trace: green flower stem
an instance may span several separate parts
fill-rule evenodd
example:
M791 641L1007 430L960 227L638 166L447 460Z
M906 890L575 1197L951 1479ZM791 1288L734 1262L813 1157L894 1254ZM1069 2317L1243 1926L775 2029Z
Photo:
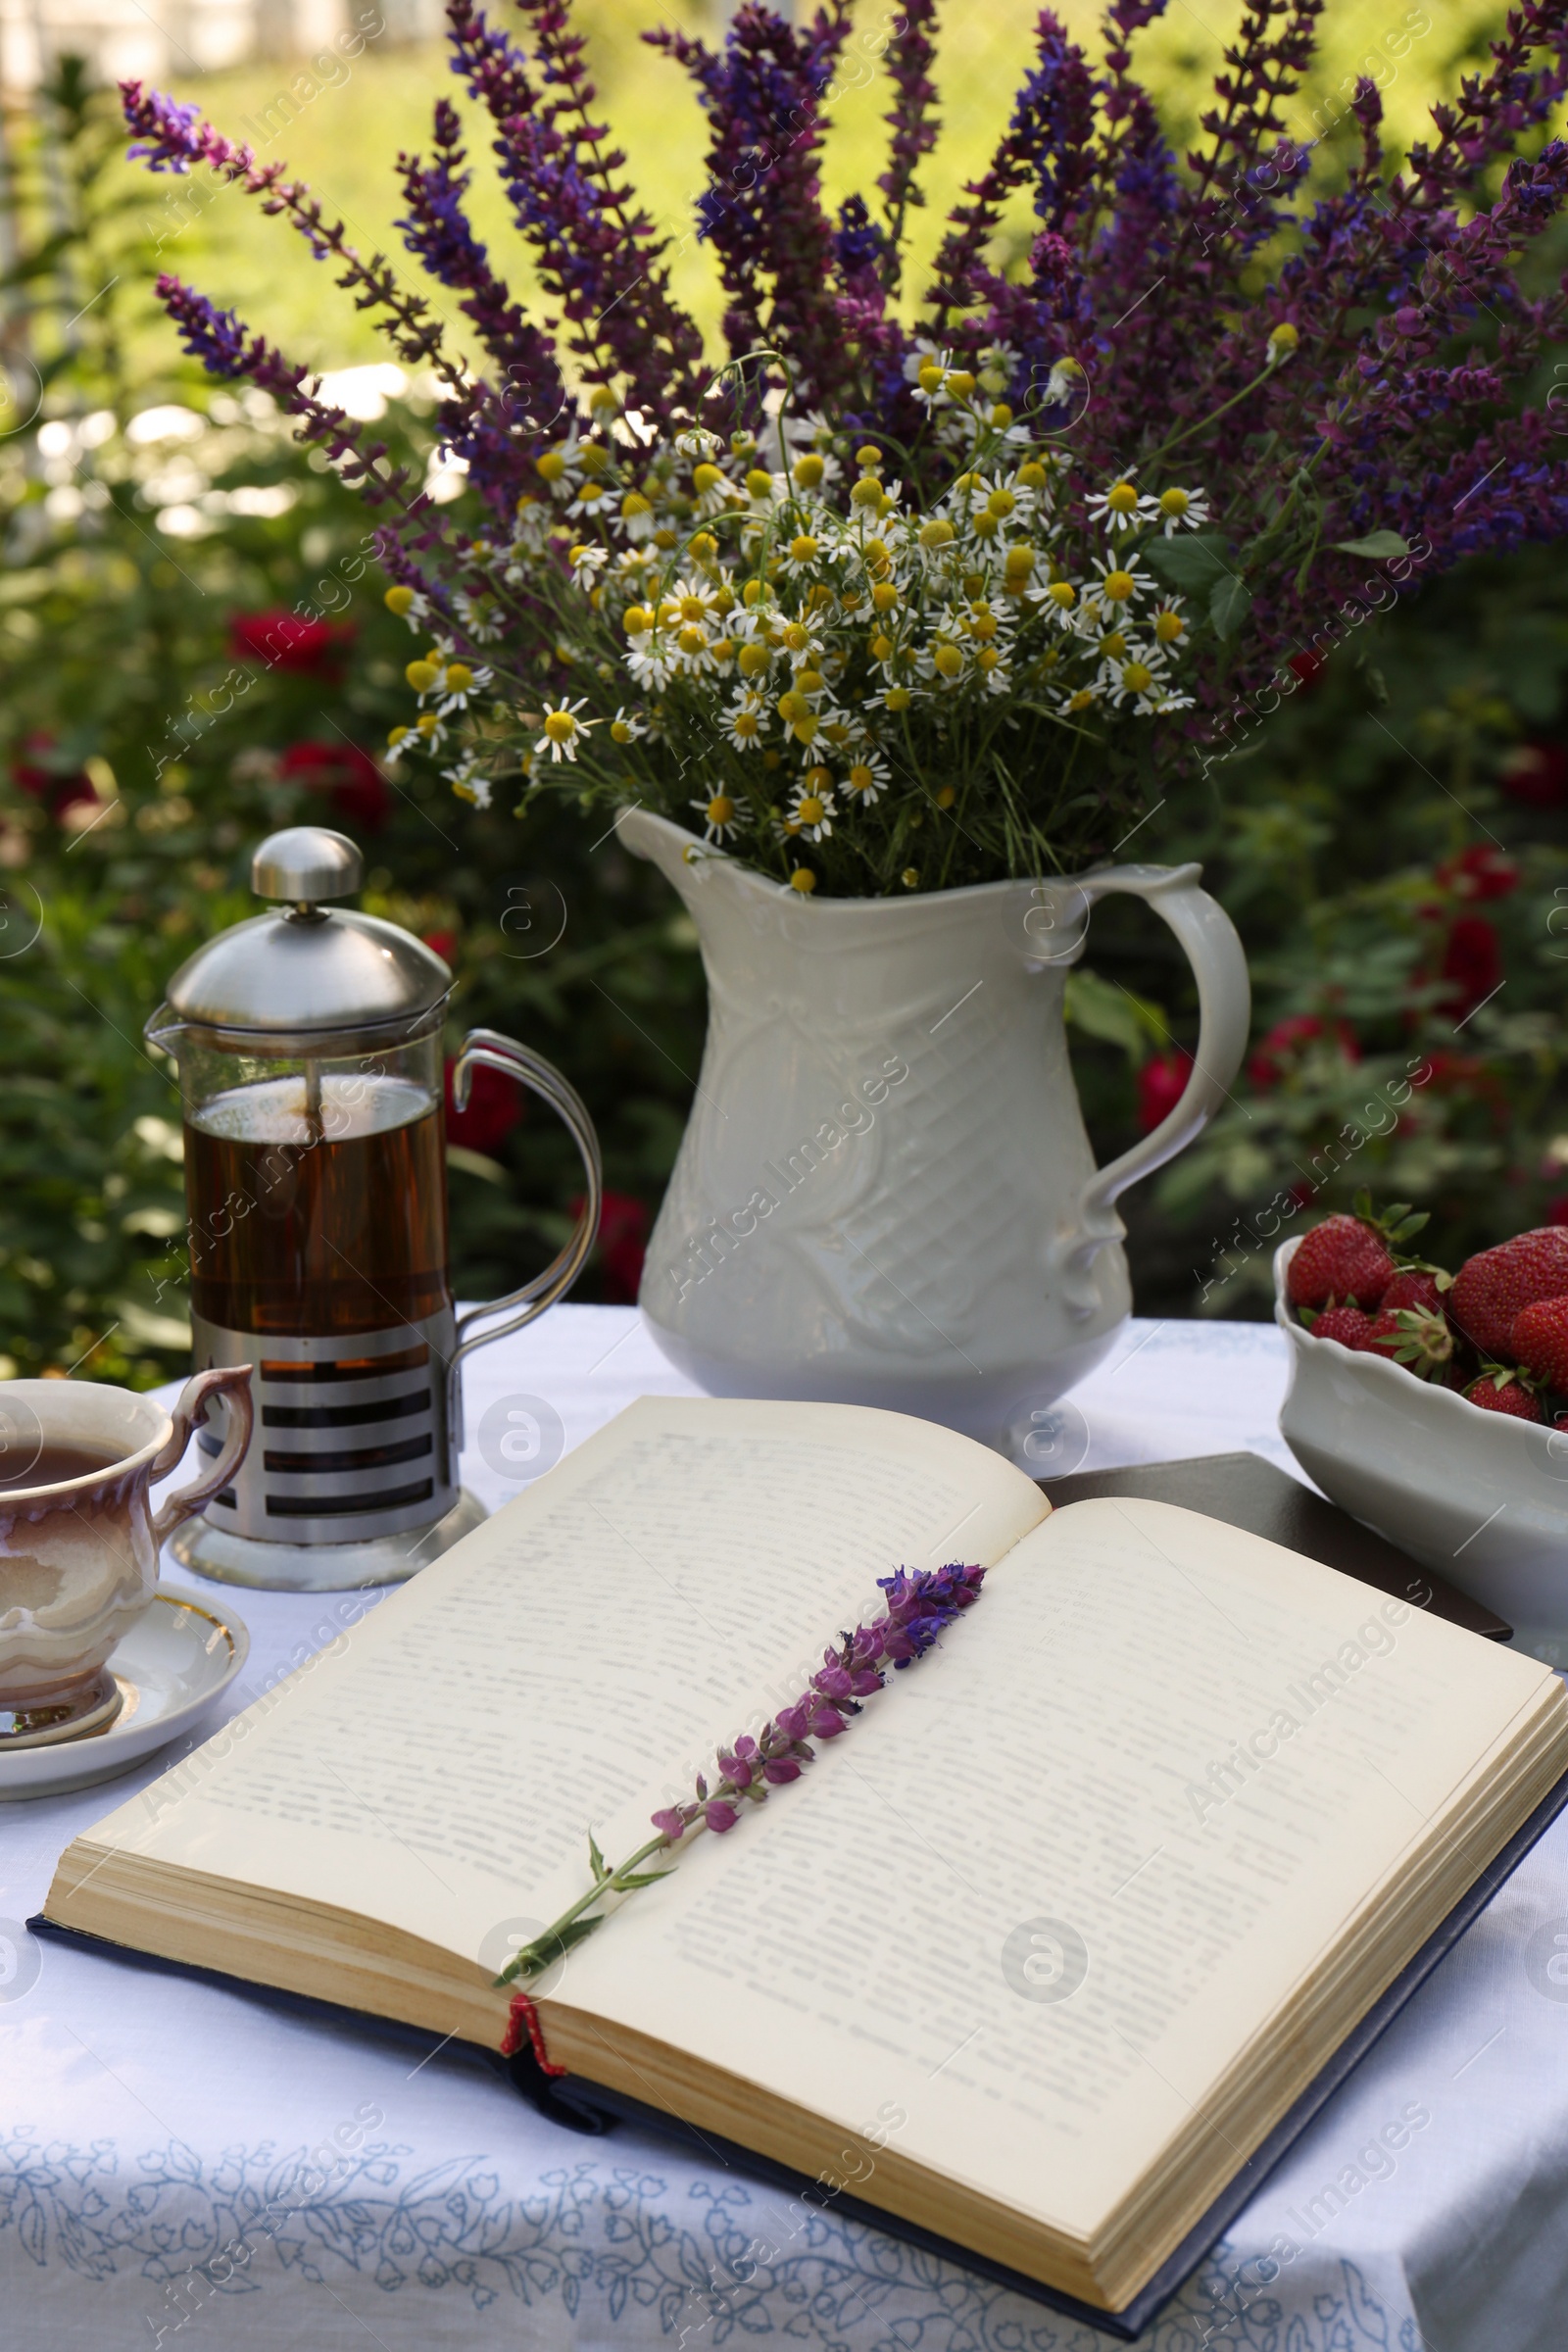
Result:
M500 1987L523 1975L538 1974L603 1923L605 1914L586 1920L583 1915L602 1897L626 1892L667 1873L638 1874L640 1866L672 1843L668 1836L661 1832L613 1870L607 1870L595 1841L590 1838L590 1852L594 1875L594 1885L542 1933L514 1955L494 1983Z

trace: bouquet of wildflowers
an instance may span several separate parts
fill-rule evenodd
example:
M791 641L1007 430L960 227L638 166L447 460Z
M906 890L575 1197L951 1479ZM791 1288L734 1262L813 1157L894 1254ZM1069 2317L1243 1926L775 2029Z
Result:
M187 345L214 372L263 386L380 511L389 601L418 635L396 756L433 756L465 797L561 790L657 808L797 889L871 895L1071 869L1111 854L1148 801L1221 756L1374 610L1468 553L1568 528L1568 469L1535 379L1568 314L1568 284L1531 281L1532 250L1568 193L1568 147L1541 129L1568 86L1568 0L1525 0L1425 143L1396 166L1382 152L1378 89L1359 83L1341 138L1302 144L1287 127L1323 0L1251 0L1193 153L1179 163L1132 68L1132 41L1165 0L1111 0L1095 63L1047 11L1006 132L948 224L927 287L904 286L905 231L934 136L936 0L911 0L869 40L888 75L892 141L876 198L823 208L819 149L853 26L843 0L799 28L745 0L719 52L681 33L649 36L694 76L711 130L699 226L724 281L726 355L709 355L670 294L667 253L609 150L566 0L518 0L507 29L466 0L448 0L453 72L482 120L549 315L531 319L469 224L464 119L440 98L429 157L399 157L407 248L457 298L473 345L463 354L381 256L361 258L304 186L170 100L124 84L125 114L151 170L210 169L287 220L384 328L399 356L441 379L446 446L467 467L467 511L437 507L271 346L172 276L159 289ZM1016 267L999 254L1010 205L1028 193L1035 233Z

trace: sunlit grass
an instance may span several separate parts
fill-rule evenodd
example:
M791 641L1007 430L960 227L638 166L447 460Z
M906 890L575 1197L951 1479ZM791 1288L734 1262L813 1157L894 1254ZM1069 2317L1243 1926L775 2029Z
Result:
M360 249L401 252L394 162L399 149L425 145L436 91L458 92L440 45L392 51L371 44L352 65L335 56L324 67L258 65L183 86L224 130L282 157L346 222ZM311 366L340 366L386 356L386 343L282 222L263 217L256 202L226 189L192 219L184 182L144 179L147 215L165 230L160 265L189 278ZM710 257L693 236L694 201L704 182L704 121L682 72L636 37L669 14L654 0L587 0L578 13L590 37L602 102L642 201L673 242L673 286L715 347L722 301ZM1291 130L1305 139L1332 126L1359 72L1374 73L1383 85L1390 146L1421 136L1433 97L1450 92L1503 12L1491 0L1434 0L1428 9L1394 0L1331 0L1314 84L1290 104ZM920 288L948 209L989 155L1032 53L1032 0L993 0L950 9L939 59L944 137L923 172L929 204L915 220L909 287ZM885 162L888 81L874 51L884 10L862 5L833 117L824 173L830 200L873 184ZM1178 138L1191 138L1240 8L1204 3L1201 13L1180 1L1135 51L1137 67L1159 91ZM526 291L531 275L490 165L486 125L473 116L474 218L505 273ZM1059 14L1094 49L1098 9L1084 0L1060 0ZM432 290L461 350L467 330L441 288ZM688 29L703 14L688 3L679 13ZM1012 226L1018 240L1028 232L1027 204Z

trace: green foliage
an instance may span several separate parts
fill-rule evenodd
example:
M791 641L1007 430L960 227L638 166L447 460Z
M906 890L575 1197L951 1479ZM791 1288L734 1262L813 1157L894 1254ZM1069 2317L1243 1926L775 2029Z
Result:
M1472 564L1400 606L1363 649L1341 647L1318 678L1259 723L1242 752L1210 768L1204 801L1168 805L1138 836L1142 856L1174 861L1197 858L1247 943L1254 989L1254 1052L1227 1105L1196 1146L1127 1202L1137 1296L1143 1312L1265 1314L1276 1243L1367 1188L1431 1212L1421 1250L1451 1268L1472 1250L1549 1218L1568 1219L1568 1102L1562 1011L1568 977L1568 583L1556 549ZM1190 989L1173 951L1114 903L1097 913L1089 953L1102 975L1142 992L1189 1048L1197 1041ZM1102 1157L1131 1140L1135 1101L1124 1058L1087 1043L1075 1053Z
M67 1370L147 1386L178 1370L187 1348L178 1103L167 1061L143 1049L140 1032L175 965L212 933L258 910L248 886L249 850L266 830L302 819L338 823L363 842L370 871L366 906L439 939L460 975L451 1043L475 1023L513 1032L566 1064L601 1123L609 1184L646 1211L657 1200L681 1133L702 996L693 934L659 881L563 808L529 829L464 808L439 778L387 781L370 757L402 706L406 633L384 609L364 508L296 445L265 398L228 399L192 369L128 384L120 353L147 268L122 179L107 194L102 159L119 144L113 113L69 65L19 141L6 206L18 251L0 340L14 393L43 384L35 415L18 398L12 433L0 439L0 1351L18 1371ZM454 1148L451 1187L455 1282L468 1298L511 1290L563 1239L580 1177L570 1140L538 1105L509 1131L505 1088L484 1131ZM381 428L401 455L421 466L433 445L432 402L416 383ZM578 1296L627 1296L627 1265L611 1253ZM97 273L100 298L67 333Z

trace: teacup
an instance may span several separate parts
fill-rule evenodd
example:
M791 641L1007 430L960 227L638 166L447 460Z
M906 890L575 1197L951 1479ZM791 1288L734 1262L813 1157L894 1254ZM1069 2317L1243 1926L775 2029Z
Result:
M230 1481L245 1455L252 1433L251 1366L209 1368L187 1382L172 1411L144 1395L82 1380L16 1380L0 1384L0 1744L32 1744L102 1729L119 1712L121 1696L106 1664L112 1649L154 1597L162 1544ZM148 1489L178 1466L211 1396L228 1398L228 1439L212 1468L151 1511Z

